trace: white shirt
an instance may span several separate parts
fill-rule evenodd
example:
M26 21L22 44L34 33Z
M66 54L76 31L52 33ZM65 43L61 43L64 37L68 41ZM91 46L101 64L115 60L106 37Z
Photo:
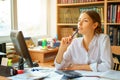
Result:
M56 59L54 63L55 63L56 70L57 69L61 69L67 67L71 64L89 64L91 69L93 70L91 71L106 71L111 69L113 64L112 59L112 55L111 51L110 42L109 36L108 36L105 34L101 34L99 35L95 35L89 45L89 49L87 52L83 45L83 37L73 39L73 40L67 49L63 56L63 59L61 63L59 65L56 61Z

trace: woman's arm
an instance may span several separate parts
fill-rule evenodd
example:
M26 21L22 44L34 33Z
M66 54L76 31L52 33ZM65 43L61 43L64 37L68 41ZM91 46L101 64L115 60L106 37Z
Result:
M64 47L60 46L58 52L56 56L56 61L59 65L61 63L63 59L63 55L66 50L66 47Z
M105 38L104 36L102 40L101 38L100 49L100 55L101 63L98 63L97 66L97 71L106 71L112 69L113 65L113 63L112 59L113 61L111 49L110 39L108 35L105 36Z
M97 71L101 72L110 70L111 69L112 69L113 64L112 60L112 56L111 49L110 40L109 36L104 34L105 35L100 35L98 42L99 40L99 60L95 62L90 64L90 68L92 69L92 71L98 72Z
M72 64L68 67L64 68L64 70L84 70L91 71L90 65L86 64Z
M71 36L70 37L62 38L60 46L58 52L56 56L56 62L60 64L61 63L63 59L63 55L65 51L66 51L68 46L70 45L71 41L72 41Z

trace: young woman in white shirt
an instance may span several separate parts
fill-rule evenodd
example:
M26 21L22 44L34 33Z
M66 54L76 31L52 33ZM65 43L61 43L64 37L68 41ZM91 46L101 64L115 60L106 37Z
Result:
M78 21L78 33L82 34L83 36L84 37L80 37L72 39L72 37L71 36L62 38L58 53L57 54L55 61L55 65L56 69L69 70L80 70L97 71L106 71L112 69L113 62L112 61L112 56L110 44L110 40L108 35L102 33L101 24L101 19L99 15L96 11L85 11L81 13L79 18Z

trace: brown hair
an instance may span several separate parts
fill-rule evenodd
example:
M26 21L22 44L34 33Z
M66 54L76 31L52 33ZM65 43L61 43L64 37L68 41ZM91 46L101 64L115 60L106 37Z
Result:
M96 28L94 32L95 33L99 34L102 33L101 23L101 19L100 16L96 11L92 10L87 10L89 11L84 11L81 13L85 13L90 16L93 21L94 22L98 22L98 26Z

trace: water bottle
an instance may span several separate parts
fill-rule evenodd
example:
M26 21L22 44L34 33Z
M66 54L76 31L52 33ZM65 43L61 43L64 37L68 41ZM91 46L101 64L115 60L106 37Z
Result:
M48 40L44 39L42 41L42 49L47 49L47 41Z

